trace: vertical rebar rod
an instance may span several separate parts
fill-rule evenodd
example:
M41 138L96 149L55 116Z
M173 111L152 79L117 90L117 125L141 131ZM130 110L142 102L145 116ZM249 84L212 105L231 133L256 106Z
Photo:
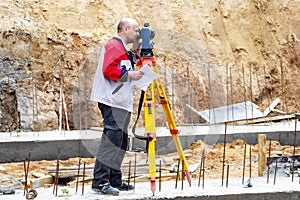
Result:
M60 83L59 98L59 128L58 126L59 130L60 135L62 132L62 125L63 115L62 110L63 112L62 92L63 88L62 81L61 72L60 75L60 80L61 78Z
M16 130L17 138L19 135L19 131L20 133L19 127L20 129L20 125L19 122L20 124L20 119L19 112L15 112L15 118ZM18 110L18 101L16 101L16 107Z
M252 125L253 123L254 114L253 101L253 96L252 81L252 64L250 64L250 92L251 106L251 113Z
M187 88L188 92L187 97L188 95L188 103L191 107L192 106L191 103L191 97L190 93L191 95L190 88L190 78L189 67L187 64ZM192 121L192 112L190 112L190 116L189 116ZM193 121L189 122L193 124Z
M267 94L268 106L270 105L270 97L271 99L270 94L268 90L267 78L266 75L267 77L266 72L265 65L263 65L264 70L264 74L265 86Z
M198 183L198 187L200 187L201 178L202 172L203 158L204 154L201 155L200 165L199 176ZM203 152L204 152L204 151L203 150Z
M78 168L77 174L76 187L76 194L78 190L78 185L80 173L81 157L79 157Z
M27 192L27 173L26 164L26 160L25 157L23 161L24 169L24 177L25 181L24 186L24 194L23 194L24 196Z
M130 184L131 168L131 159L129 162L128 176L128 181L127 179L128 183L128 187L127 190L129 190Z
M228 188L228 184L229 174L229 164L227 164L227 170L226 183L226 188Z
M161 177L162 167L161 160L160 158L159 167L159 193L161 190Z
M85 107L85 130L87 133L88 125L88 115L87 113L89 112L88 108L89 94L87 93L88 89L87 87L88 83L87 84L88 77L86 77L86 73L84 73L84 91L85 91L84 95L85 99L84 100L85 104L84 109Z
M251 145L249 145L249 164L250 162L249 167L249 177L251 180L252 174L252 165L251 152Z
M244 147L244 152L243 165L242 181L242 184L244 184L245 171L245 167L246 155L246 148L247 144L245 142Z
M211 79L210 74L210 66L209 63L207 68L208 78L208 106L209 114L208 112L209 116L209 124L210 124L212 120L211 119L211 106L212 108L211 101L212 93L211 86L211 82L210 77Z
M278 159L277 158L275 166L274 179L274 183L273 183L275 186L277 172Z
M230 84L231 90L230 88L231 96L231 104L232 106L233 104L233 89L232 74L232 70L231 72L232 67L230 67ZM232 121L234 121L234 111L233 106L231 107L232 117Z
M7 98L6 98L8 102L9 110L9 115L8 113L9 119L9 123L8 127L9 125L8 129L9 127L10 136L12 136L12 125L13 121L12 116L12 98L10 96L6 95ZM10 79L8 74L8 85L10 85Z
M78 105L79 109L78 107L79 113L78 111L79 119L79 128L80 132L82 129L82 103L81 96L82 98L81 89L80 73L79 72L78 79L78 94L77 92L78 98L77 96L78 100Z
M56 197L57 196L58 186L58 182L59 168L60 152L60 147L59 145L57 152L58 150L57 159L57 163L56 167L55 178L53 190L53 195L54 193Z
M247 104L246 99L247 101L246 93L246 89L245 76L244 67L242 63L242 67L243 81L244 95L245 108L246 120L246 124L248 124L247 107Z
M203 156L203 159L202 168L203 166L202 171L203 171L202 174L202 187L204 190L204 186L205 172L205 156Z
M182 181L181 179L182 184L181 182L182 188L183 191L184 183L184 161L182 158L182 163L181 167L182 165L181 175Z
M209 75L210 79L209 77L210 85L210 90L212 95L210 95L210 98L213 99L213 95L214 97L213 92L211 85L211 77L210 68L211 68L209 63ZM213 111L213 120L214 118L213 123L217 123L216 112L214 106L215 105L211 105L213 106L212 113Z
M178 160L177 167L176 180L175 185L175 189L177 189L178 179L179 174L180 162L180 157Z
M224 174L225 160L226 154L225 156L226 152L226 141L227 127L227 123L225 123L225 127L224 140L223 154L222 167L222 185L223 187L224 178Z
M34 128L35 116L35 110L34 103L35 105L34 99L35 101L34 96L34 85L33 74L33 70L31 74L32 84L32 115L33 119L32 126L34 132Z
M282 102L282 106L283 116L285 112L285 98L284 83L284 75L283 68L282 59L280 59L280 65L281 81L281 93L283 104ZM293 180L293 177L292 178Z
M82 182L82 195L84 195L84 190L85 180L85 176L86 166L86 162L83 162L83 169Z
M31 158L31 152L29 152L28 155L28 160L26 172L26 176L28 179L29 169ZM27 191L25 192L28 192L28 186L26 189Z
M294 170L295 156L295 152L296 148L295 150L296 146L296 136L297 124L297 120L298 120L296 116L295 117L295 123L294 138L293 150L293 154L292 169L292 181L293 183L294 175Z
M27 182L28 180L29 168L31 157L31 153L30 151L28 155L28 159L27 168L26 165L26 159L24 159L24 165L25 177L25 181L24 194L25 196L25 191L27 195L28 191L28 186Z
M175 105L174 104L174 94L175 96L174 91L174 79L173 81L174 77L173 78L174 74L174 66L172 66L172 73L171 78L172 76L171 80L172 79L171 83L172 93L172 107L173 109Z
M34 84L34 91L35 105L35 115L36 113L35 118L36 122L39 122L39 109L37 97L37 92L36 81ZM41 131L41 128L37 127L40 129L38 130ZM39 137L39 131L38 134L37 134Z
M136 177L136 172L137 158L137 153L135 153L134 166L134 178L133 176L134 180L134 188L133 192L135 193Z
M267 183L269 183L270 168L271 160L271 146L272 140L270 136L269 147L268 159L269 159L267 163L268 164L267 175Z
M231 120L229 118L229 85L228 81L229 83L228 78L228 73L229 75L228 68L228 64L226 64L226 100L227 114L226 112L227 116L227 121Z

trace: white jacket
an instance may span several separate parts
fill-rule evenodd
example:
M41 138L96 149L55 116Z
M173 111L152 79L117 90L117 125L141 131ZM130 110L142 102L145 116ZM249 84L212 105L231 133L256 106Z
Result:
M130 50L123 41L119 39L121 47L115 42L113 46L107 46L111 44L108 42L104 47L101 52L95 76L94 77L94 81L90 99L110 106L119 108L124 109L130 112L134 111L133 110L134 90L134 86L131 81L122 82L114 80L108 78L103 75L103 70L104 54L112 52L106 49L113 48L109 50L117 48L123 48L125 52ZM120 60L119 67L121 67L122 63L126 63L127 65L131 65L127 56L127 60ZM117 92L113 94L113 92L117 87L121 85L122 84L121 88ZM133 70L133 66L128 66L129 70ZM124 59L124 54L122 58Z

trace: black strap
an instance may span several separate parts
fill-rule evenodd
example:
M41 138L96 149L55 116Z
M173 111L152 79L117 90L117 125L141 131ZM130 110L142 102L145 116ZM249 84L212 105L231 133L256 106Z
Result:
M143 140L147 140L148 142L152 140L153 138L150 136L141 136L136 134L135 131L136 126L140 115L143 104L144 94L145 96L145 91L143 90L141 90L141 94L139 102L138 109L137 118L133 127L132 130L133 135L138 139Z

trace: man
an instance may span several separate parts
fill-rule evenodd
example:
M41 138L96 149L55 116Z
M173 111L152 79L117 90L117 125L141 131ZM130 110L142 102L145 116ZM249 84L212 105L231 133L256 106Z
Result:
M137 51L140 37L139 32L139 26L136 20L131 18L124 18L119 21L117 29L118 34L108 41L102 50L94 80L91 96L91 100L97 101L103 118L104 128L94 168L94 178L92 184L92 190L106 194L118 195L120 190L132 190L133 186L129 185L122 181L122 174L120 169L127 147L128 134L127 131L130 120L131 113L133 110L134 87L132 82L141 79L144 73L138 71L134 71L134 67L137 57L133 51ZM131 49L126 45L133 44Z

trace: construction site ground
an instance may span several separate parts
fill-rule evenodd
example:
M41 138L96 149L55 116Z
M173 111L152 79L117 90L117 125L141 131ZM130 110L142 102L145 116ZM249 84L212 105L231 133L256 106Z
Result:
M36 189L38 193L37 200L50 200L54 199L73 200L87 199L92 200L105 200L109 199L113 200L120 199L124 200L135 199L183 199L187 200L191 199L212 200L244 200L265 199L280 200L284 199L289 200L295 200L299 199L300 195L298 179L293 182L292 183L290 178L282 177L277 177L275 186L273 183L273 177L268 185L265 178L253 178L252 181L253 186L250 188L244 188L241 183L241 179L237 178L238 179L230 178L229 180L228 187L221 185L221 179L206 179L205 182L204 188L198 186L197 180L193 179L191 187L188 186L187 182L184 182L183 191L181 187L181 182L178 183L177 189L175 189L175 181L171 181L163 182L161 186L161 191L159 191L157 185L157 191L154 196L151 191L149 182L137 183L135 191L122 191L119 196L101 195L92 191L89 186L84 186L84 193L82 196L82 188L78 187L78 191L76 194L75 187L66 189L70 192L64 195L61 191L67 188L62 186L57 189L59 189L57 197L53 194L53 188L40 188ZM22 190L18 190L15 195L2 195L1 199L6 200L25 199L25 197Z
M81 175L84 162L85 164L85 180L83 194L82 193L82 178L79 179L77 194L75 191L77 181L76 177L79 163L79 157L59 160L59 183L57 195L53 193L53 184L57 163L56 159L50 160L31 161L29 164L29 170L27 183L37 191L38 195L36 199L142 199L166 199L170 198L183 199L192 199L201 196L201 200L212 196L216 199L260 199L263 197L266 199L300 199L299 178L297 173L293 181L278 169L276 180L274 177L274 172L270 174L269 183L267 183L266 172L263 177L258 177L258 144L245 144L245 140L237 139L226 144L225 153L224 170L223 167L224 144L220 143L208 145L201 140L193 141L189 147L184 150L189 166L191 172L192 184L190 188L186 179L183 182L183 190L180 172L178 177L177 189L175 189L175 185L177 173L176 168L178 157L176 152L161 155L157 155L157 176L159 175L159 167L161 162L161 172L162 176L161 193L159 190L159 179L157 178L156 191L154 197L151 191L148 175L147 156L144 152L127 152L122 166L123 178L127 182L129 171L129 162L130 164L130 178L133 177L134 169L136 165L136 174L135 179L136 187L135 191L121 192L119 196L109 196L96 194L91 189L91 185L93 166L96 158L80 158ZM0 176L2 180L13 177L19 180L24 184L24 162L0 163ZM293 145L281 145L278 141L272 140L270 156L292 156L294 148ZM16 194L5 195L0 194L1 199L25 199L23 188L16 190ZM204 189L203 186L203 177L200 178L200 187L198 186L199 180L200 165L203 149L205 153L205 164ZM244 172L244 185L251 176L251 181L252 187L243 187L242 181L243 177ZM300 155L300 146L295 146L295 154ZM266 146L269 153L269 140L267 140ZM228 179L227 183L227 168L229 168ZM133 184L134 178L129 180ZM244 158L245 148L246 145L246 155ZM223 176L223 187L221 177Z

